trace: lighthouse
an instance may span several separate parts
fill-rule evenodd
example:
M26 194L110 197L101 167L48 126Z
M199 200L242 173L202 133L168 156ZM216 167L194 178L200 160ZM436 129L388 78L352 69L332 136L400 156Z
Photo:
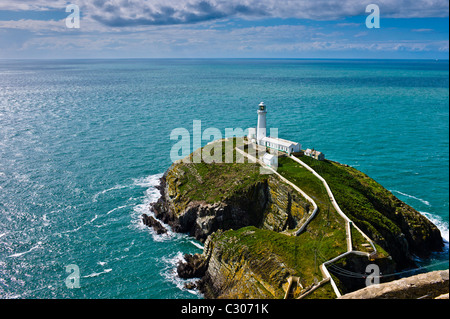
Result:
M251 143L254 143L264 147L284 152L288 154L296 153L301 151L301 144L280 138L276 136L267 136L266 115L267 113L266 106L262 101L259 105L257 113L258 117L257 127L249 128L247 138Z
M266 115L267 113L266 106L263 101L259 104L259 108L257 112L258 116L257 128L256 133L256 139L258 144L261 144L262 140L266 137Z

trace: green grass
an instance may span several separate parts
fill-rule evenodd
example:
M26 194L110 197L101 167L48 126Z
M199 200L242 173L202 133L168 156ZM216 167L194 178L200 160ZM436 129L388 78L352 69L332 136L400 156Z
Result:
M178 168L184 172L178 176L178 188L183 198L187 198L192 201L204 201L210 204L216 203L227 199L235 194L243 192L250 186L258 182L264 182L268 177L260 174L260 165L246 162L244 163L236 163L236 152L234 148L236 145L236 139L232 139L233 145L233 149L225 148L225 141L218 141L208 147L210 152L214 156L214 145L221 143L222 161L218 161L213 163L206 163L202 161L198 163L193 163L198 150L190 155L190 163L175 164ZM233 163L224 163L227 158L233 158Z
M284 265L276 264L273 267L284 267L290 269L294 269L292 275L300 277L304 286L310 285L316 277L320 282L322 276L319 267L325 259L330 259L346 251L341 242L346 240L339 231L335 233L330 233L323 238L317 230L320 224L313 226L314 231L307 232L297 237L275 232L268 230L259 229L253 226L242 228L238 230L230 230L218 235L213 241L221 243L222 256L226 259L235 259L235 263L240 260L241 255L245 255L245 259L262 264L269 258L276 256L277 260L282 260ZM259 269L261 276L270 283L268 275L278 269Z
M259 174L259 166L252 164L207 164L201 163L199 164L190 164L181 168L186 174L180 178L180 190L183 196L192 200L203 201L210 203L216 203L227 199L230 195L241 192L254 183L264 181L263 176ZM196 172L200 178L198 178L192 171Z
M366 175L350 167L326 160L321 162L305 156L300 159L307 164L317 172L326 180L334 195L336 200L343 211L360 228L370 236L379 236L383 237L384 234L390 234L399 235L401 230L387 215L392 214L396 208L392 206L394 196L379 184Z
M296 185L300 188L311 197L322 210L328 210L326 209L334 210L330 202L325 188L320 180L309 171L299 164L290 158L286 157L280 157L279 160L279 165L277 171L278 173Z
M321 181L314 175L300 164L287 157L279 158L279 163L278 172L283 176L294 183L312 197L318 206L320 214L317 218L327 220L331 219L326 215L333 214L335 217L335 224L339 225L339 227L343 226L343 220L337 213L329 199L327 192ZM361 245L368 242L361 234L361 233L352 228L352 242L354 249L365 251L367 250ZM326 175L322 166L322 162L306 157L300 158L307 164L314 167L321 176ZM340 206L340 201L337 202ZM331 176L325 176L329 178ZM327 222L328 225L331 222Z
M344 220L335 210L321 181L298 163L287 157L279 157L278 173L296 185L312 197L319 207L318 213L300 236L288 236L284 234L252 227L247 227L218 234L218 238L224 249L224 254L228 254L231 258L239 256L239 252L246 252L248 260L259 261L265 265L271 264L264 261L271 256L277 256L288 268L293 270L292 274L300 277L304 286L310 285L316 277L320 281L322 277L319 267L322 263L339 255L346 251L346 234ZM390 208L392 195L380 185L357 170L329 161L318 161L308 157L301 157L301 160L310 166L327 181L341 209L369 236L380 235L385 232L398 233L399 229L393 222L377 210ZM251 186L259 182L266 182L268 175L260 175L260 165L251 163L223 163L225 159L236 158L235 146L237 139L232 139L233 147L227 154L223 140L215 143L222 143L222 163L201 163L178 164L177 186L182 197L191 201L204 201L208 203L215 203L227 200L232 196L241 194ZM352 227L352 248L362 251L368 251L362 244L368 241ZM311 297L318 298L329 298L334 294L328 283L313 293ZM379 252L388 255L378 245ZM261 269L270 273L269 269Z

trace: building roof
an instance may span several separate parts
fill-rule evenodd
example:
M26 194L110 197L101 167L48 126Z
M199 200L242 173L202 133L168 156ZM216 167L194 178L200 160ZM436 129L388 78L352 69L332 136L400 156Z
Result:
M294 145L298 145L298 143L294 142L279 138L265 137L262 140L266 142L267 142L280 145L282 146L289 147Z
M274 155L269 153L265 153L263 156L263 159L271 160L272 159L276 156Z

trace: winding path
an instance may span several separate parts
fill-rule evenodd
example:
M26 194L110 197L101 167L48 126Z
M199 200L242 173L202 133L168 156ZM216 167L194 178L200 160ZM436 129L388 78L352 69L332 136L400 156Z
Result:
M330 188L325 179L321 176L313 169L308 165L293 155L289 155L290 158L297 162L308 170L316 176L323 184L326 190L330 200L333 206L339 214L345 221L346 225L346 230L347 252L344 253L334 258L323 263L320 267L321 271L325 278L325 279L329 279L335 293L339 298L341 295L338 288L336 284L332 278L326 266L333 263L338 260L350 254L354 254L359 255L366 256L369 258L373 255L377 253L376 247L370 238L355 225L341 209L338 204ZM367 240L373 249L373 253L367 253L355 250L353 250L351 232L351 228L352 226Z
M313 286L305 293L301 295L298 299L300 299L313 291L329 280L337 297L342 297L336 284L328 271L327 266L348 255L353 254L370 257L376 255L377 251L375 246L371 239L355 225L341 209L338 204L330 188L325 179L309 166L293 155L288 155L291 159L297 162L317 177L323 184L327 192L329 198L333 206L341 217L345 220L347 251L344 253L336 257L321 264L320 267L324 280ZM271 167L267 165L257 158L236 147L236 151L247 157L254 162L259 164L266 169L277 175L280 179L291 186L312 204L314 208L312 213L295 234L297 236L301 234L317 213L318 207L312 198L297 186L282 176L275 170ZM352 226L368 241L374 252L369 253L353 250L351 232L351 228ZM289 283L285 298L291 294L291 290L293 278L289 278Z

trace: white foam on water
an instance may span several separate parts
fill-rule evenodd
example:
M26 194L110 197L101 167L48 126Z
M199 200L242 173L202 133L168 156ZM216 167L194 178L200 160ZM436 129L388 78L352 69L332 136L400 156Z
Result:
M412 195L407 194L396 190L392 190L392 191L402 195L419 201L428 206L432 206L431 205L428 201L425 200Z
M76 232L80 230L82 228L90 224L95 221L98 217L98 215L96 215L90 220L85 222L85 223L78 227L71 230L65 231L58 234L66 234Z
M19 253L17 253L7 256L10 258L20 257L21 256L29 253L36 249L41 248L42 242L38 242L38 243L27 251Z
M190 241L191 245L192 244L196 247L202 250L205 249L203 248L205 247L200 244L191 240Z
M118 190L130 187L130 185L117 185L115 186L110 188L99 192L94 195L92 200L94 201L92 202L97 202L99 196L103 195L111 191Z
M132 225L142 231L145 231L149 233L154 241L159 242L174 240L185 239L186 235L173 232L170 226L160 221L159 222L167 229L167 233L159 235L150 227L143 224L142 219L142 214L146 214L150 216L155 217L154 213L150 209L150 204L156 202L160 197L160 191L155 187L160 184L160 180L163 174L155 174L143 178L135 179L133 184L136 186L145 188L144 195L139 204L138 204L133 207L132 218ZM179 262L184 260L184 254L179 250L175 255L165 256L160 259L164 265L160 274L165 280L175 285L179 289L190 293L197 296L201 296L198 291L185 288L185 283L194 283L199 279L181 279L177 273L177 267ZM203 250L203 246L193 240L188 241L198 248Z
M138 230L149 232L151 235L153 240L157 242L162 242L174 239L178 235L172 231L169 225L166 224L161 221L159 221L161 224L167 231L165 234L157 234L152 227L146 226L142 221L142 214L146 214L150 216L155 217L153 212L150 211L150 202L148 203L136 205L133 209L132 223Z
M177 267L180 262L185 262L184 255L180 250L174 256L170 257L163 257L162 260L165 264L165 266L161 272L161 276L173 284L179 289L183 291L186 291L194 295L199 296L201 295L199 291L194 290L185 288L185 283L195 283L199 278L187 279L183 279L178 276L177 271Z
M127 252L131 250L130 249L134 246L135 240L133 239L129 246L125 247L124 250L125 251Z
M80 278L90 278L99 276L103 274L108 273L112 271L112 269L105 269L104 271L97 273L95 273L95 272L89 275L83 276Z
M120 206L113 209L107 212L106 215L108 215L116 211L127 207L129 205L122 205L124 206Z
M147 226L143 224L142 219L142 215L146 214L150 216L155 217L154 213L150 211L150 204L156 202L160 197L160 191L156 188L160 183L160 178L164 175L160 173L137 179L134 179L134 185L145 188L144 196L140 204L135 205L133 208L132 219L132 225L140 230L148 231L151 234L154 241L160 242L170 240L177 236L171 229L170 226L160 221L159 222L167 229L167 233L158 235L152 228Z
M448 246L449 238L449 226L448 222L443 221L440 216L435 215L427 212L419 211L423 215L435 225L440 230L442 238L446 241Z
M159 174L150 175L146 177L143 178L133 179L133 183L134 185L146 188L154 186L159 185L160 179L163 175L163 173L157 173Z
M431 213L422 211L418 211L434 224L440 230L442 238L444 239L444 243L447 250L448 250L449 242L449 226L448 222L445 222L441 217ZM431 206L430 202L412 195L407 194L396 190L392 190L392 192L395 192L399 194L416 200L421 202L426 205L431 207Z
M43 214L42 221L43 219L43 225L45 226L49 226L50 224L50 222L48 218L47 217L47 213Z

